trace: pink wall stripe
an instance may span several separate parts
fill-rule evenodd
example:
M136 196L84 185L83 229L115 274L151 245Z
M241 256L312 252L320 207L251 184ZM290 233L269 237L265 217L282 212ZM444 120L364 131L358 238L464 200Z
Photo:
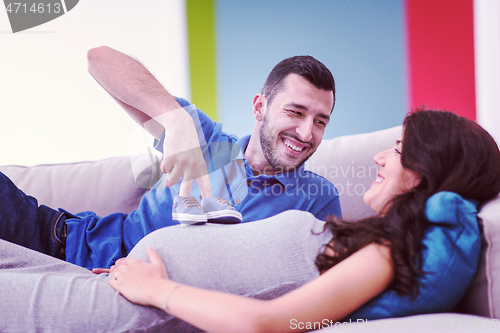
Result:
M405 0L407 27L408 80L410 107L426 105L430 108L444 109L453 111L472 120L476 120L476 113L474 63L474 41L473 0Z

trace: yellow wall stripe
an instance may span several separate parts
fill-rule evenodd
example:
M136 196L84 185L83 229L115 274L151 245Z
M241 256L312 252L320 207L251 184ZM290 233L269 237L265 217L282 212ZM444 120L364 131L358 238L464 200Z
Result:
M216 61L215 24L215 0L186 0L187 30L188 39L189 61L190 80L191 90L191 102L201 109L214 120L217 120L217 102Z

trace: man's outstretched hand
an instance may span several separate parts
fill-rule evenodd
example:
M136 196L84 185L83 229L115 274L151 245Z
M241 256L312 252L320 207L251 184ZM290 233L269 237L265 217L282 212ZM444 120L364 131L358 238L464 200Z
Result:
M183 109L179 108L180 109L171 111L161 116L161 119L154 119L162 124L165 129L165 136L163 146L163 152L164 156L161 165L161 169L166 175L165 185L169 187L177 183L181 177L184 181L188 181L199 178L207 174L207 168L200 146L198 137L193 120L189 114Z

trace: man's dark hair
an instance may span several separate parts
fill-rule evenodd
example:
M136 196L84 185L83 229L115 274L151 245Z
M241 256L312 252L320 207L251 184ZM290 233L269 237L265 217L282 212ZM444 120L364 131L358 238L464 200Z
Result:
M328 68L322 63L311 56L295 56L283 60L274 67L270 73L261 91L261 92L267 99L267 103L270 105L275 95L284 90L284 79L291 73L297 74L304 78L318 89L333 92L334 102L335 105L335 82L333 76Z

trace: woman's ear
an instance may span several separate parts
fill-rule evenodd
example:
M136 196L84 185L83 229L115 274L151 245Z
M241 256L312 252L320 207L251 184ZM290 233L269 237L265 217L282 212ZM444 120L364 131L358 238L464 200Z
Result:
M413 188L417 187L421 182L422 180L422 176L420 175L416 175L418 176L414 178L413 184Z
M254 116L257 121L262 121L264 117L265 105L265 97L260 93L259 93L254 97L253 102L253 112Z

